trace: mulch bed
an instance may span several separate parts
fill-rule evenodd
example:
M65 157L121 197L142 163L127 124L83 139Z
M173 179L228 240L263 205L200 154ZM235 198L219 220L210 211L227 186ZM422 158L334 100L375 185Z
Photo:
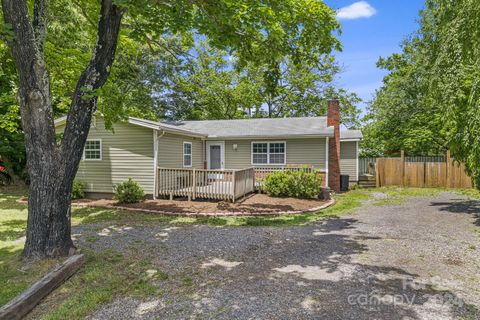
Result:
M317 211L333 204L335 201L323 201L315 199L276 198L263 194L254 194L246 198L233 203L224 201L204 200L187 201L187 199L173 200L173 201L161 199L153 200L146 200L140 203L130 204L118 204L115 200L107 199L87 199L75 200L71 203L75 206L100 207L157 213L169 215L202 216L244 216L267 215L279 215L292 214Z

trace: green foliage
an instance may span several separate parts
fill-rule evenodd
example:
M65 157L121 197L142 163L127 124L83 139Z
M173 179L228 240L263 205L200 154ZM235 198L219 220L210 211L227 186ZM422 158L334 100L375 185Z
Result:
M363 149L377 151L373 144L378 144L383 153L397 152L402 148L408 153L439 154L450 148L455 158L465 163L468 171L480 188L480 112L480 44L478 40L480 36L480 2L473 0L427 0L425 8L421 13L418 31L405 41L402 47L402 52L380 60L378 65L390 72L384 79L384 85L377 93L367 118L369 122Z
M82 182L78 180L74 180L73 182L71 196L72 199L81 199L85 197L85 193L84 188L85 190L85 184Z
M26 159L24 141L19 110L15 96L17 88L16 83L17 79L15 67L9 53L8 49L4 44L0 42L0 161L3 161L9 170L22 178L25 172Z
M115 186L115 190L114 199L121 203L133 203L140 202L144 197L144 191L142 187L135 181L131 177L129 179Z
M428 93L428 84L422 81L426 76L427 70L422 65L424 57L417 51L418 41L414 40L409 40L404 42L402 46L404 51L402 54L394 54L386 59L382 58L377 62L377 66L391 72L383 79L383 85L377 92L368 109L368 113L365 119L368 123L363 130L364 136L362 143L362 154L366 156L379 156L398 153L403 149L409 154L433 155L444 154L448 146L449 131L439 105L431 103Z
M288 196L289 194L289 183L290 179L289 175L285 172L280 171L276 172L270 174L266 177L264 182L263 189L270 195L275 197Z
M281 171L270 174L265 178L264 188L267 193L272 196L277 197L314 198L321 192L322 183L321 177L314 172L313 173L309 173L299 170L300 171Z
M165 118L198 120L205 119L232 119L237 118L320 116L326 115L326 102L329 98L336 97L341 100L342 116L342 123L350 128L359 126L359 109L355 106L360 100L356 95L335 87L334 81L340 70L331 54L311 58L298 65L286 58L282 60L279 66L281 73L273 84L264 78L269 66L250 63L243 66L237 56L231 55L226 51L214 49L203 41L198 41L195 46L193 56L182 54L178 60L172 60L170 56L162 55L159 64L163 74L152 73L149 83L159 83L155 86L157 93L156 100L162 108Z

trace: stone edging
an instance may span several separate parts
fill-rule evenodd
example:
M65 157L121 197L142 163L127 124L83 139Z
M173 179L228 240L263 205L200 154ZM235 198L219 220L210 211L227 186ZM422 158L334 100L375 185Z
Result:
M163 215L172 216L202 217L219 217L226 216L224 217L233 216L250 217L273 216L271 217L308 213L312 213L324 209L328 208L336 203L336 199L331 199L326 203L321 206L313 208L306 210L286 211L282 212L260 212L256 213L246 212L198 212L186 213L164 212L151 209L134 208L130 207L111 205L98 206L96 205L91 205L87 203L72 203L72 206L79 207L91 207L122 210L136 212L154 213Z

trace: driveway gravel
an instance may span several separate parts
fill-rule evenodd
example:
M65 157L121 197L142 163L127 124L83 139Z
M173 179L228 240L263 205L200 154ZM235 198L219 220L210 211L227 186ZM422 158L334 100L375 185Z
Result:
M367 319L480 319L480 203L452 193L441 193L437 196L409 198L402 204L375 206L373 201L367 202L352 215L296 227L218 227L202 225L176 226L159 223L125 226L107 224L85 225L75 228L78 246L100 250L138 251L139 257L151 260L155 269L149 273L162 272L168 274L168 279L151 277L163 294L142 299L123 297L104 306L91 315L91 319ZM92 237L99 237L96 241L86 241Z

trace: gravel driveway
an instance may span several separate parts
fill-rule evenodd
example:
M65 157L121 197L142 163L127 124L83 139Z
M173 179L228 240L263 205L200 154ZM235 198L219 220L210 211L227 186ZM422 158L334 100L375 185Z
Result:
M480 203L452 193L442 193L435 197L410 198L403 204L380 206L367 202L352 215L297 227L216 227L203 225L175 227L165 224L155 224L127 227L104 225L99 233L90 225L75 228L75 233L81 234L80 245L97 249L131 250L135 245L147 259L151 259L158 270L168 274L168 280L156 280L164 294L141 300L126 297L110 303L91 315L91 319L211 319L476 319L480 319L480 235L477 230L479 223ZM101 234L96 242L81 241L89 236L97 236Z

